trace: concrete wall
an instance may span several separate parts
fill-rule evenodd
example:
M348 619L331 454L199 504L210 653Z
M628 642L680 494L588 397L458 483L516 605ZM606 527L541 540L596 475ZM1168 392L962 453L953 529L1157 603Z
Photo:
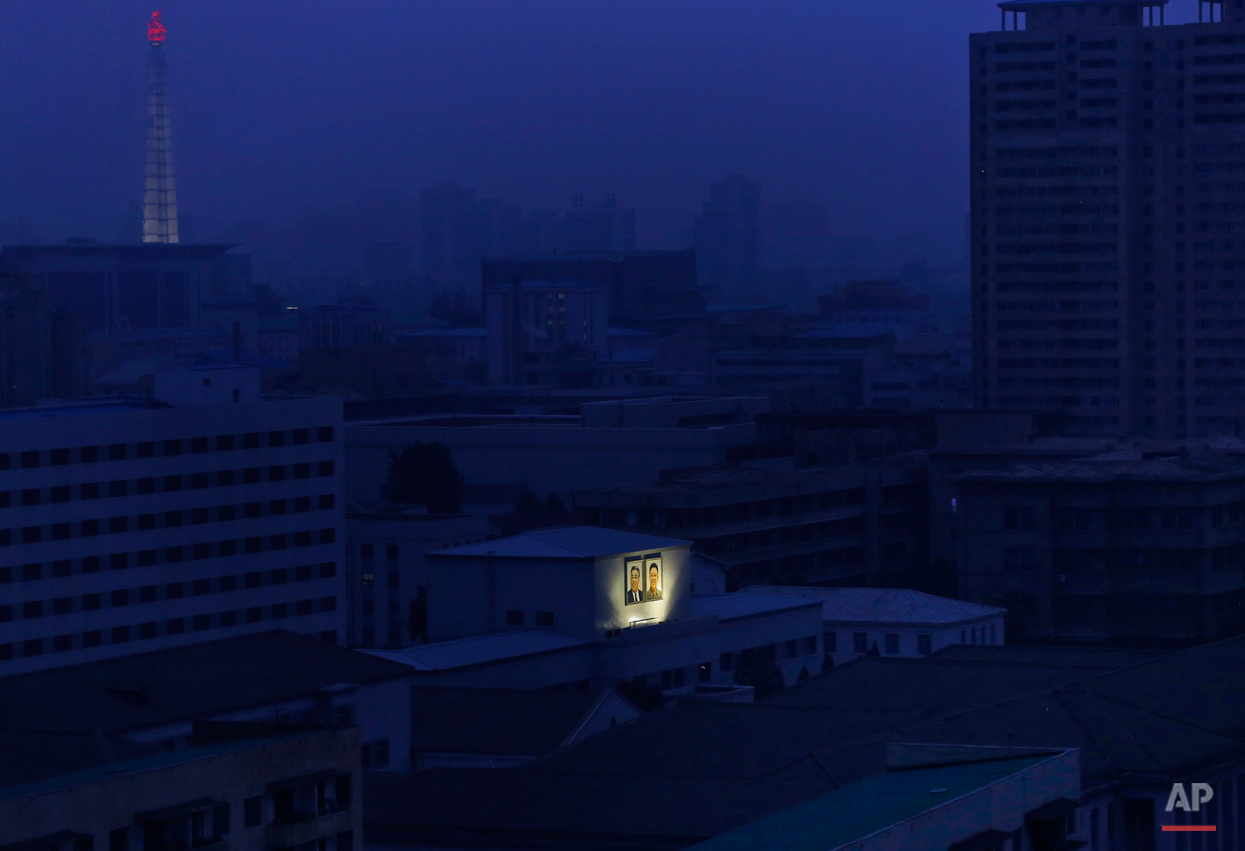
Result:
M946 626L847 623L823 622L824 633L834 633L837 637L835 651L827 651L837 665L863 655L854 650L854 636L858 633L866 634L866 650L876 642L881 655L919 656L919 635L930 635L932 654L948 646L959 644L1004 644L1004 615L998 615ZM886 634L896 634L899 639L899 654L887 654L885 638ZM973 630L977 630L977 640L973 642Z
M606 630L629 626L636 621L651 621L657 623L689 617L691 613L691 582L690 549L687 545L656 551L646 551L595 559L595 637L601 637ZM661 600L626 605L626 592L629 585L629 564L637 563L641 565L641 586L647 588L648 559L630 563L629 558L648 555L660 556L663 596Z

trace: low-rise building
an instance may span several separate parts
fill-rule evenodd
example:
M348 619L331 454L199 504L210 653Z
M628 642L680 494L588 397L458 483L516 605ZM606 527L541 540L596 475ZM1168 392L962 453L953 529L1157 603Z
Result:
M195 722L208 721L357 725L364 769L401 772L409 769L411 669L290 632L270 631L0 678L0 730L40 730L50 734L78 735L99 732L171 751L193 746Z
M1181 640L1204 639L1236 632L1245 620L1245 443L1232 438L1166 444L1151 442L1067 461L1017 465L1002 470L966 472L957 481L958 580L963 599L1005 605L1021 629L1029 634L1101 639L1126 637Z
M755 586L747 589L749 593L822 601L825 655L838 665L865 654L926 657L950 645L995 645L1004 643L1004 609L940 597L909 589L797 587L789 586Z
M312 849L347 851L357 848L362 826L358 729L346 727L292 732L206 737L177 752L102 742L100 733L62 734L0 731L6 746L21 741L23 752L37 744L40 756L20 761L5 758L0 775L0 849L54 851L163 851L220 846L241 851Z
M579 414L531 414L400 416L354 421L347 427L348 495L352 501L371 502L381 498L389 470L389 454L416 442L437 442L447 447L466 483L471 486L524 484L542 499L552 492L568 496L574 490L607 485L632 486L654 484L662 470L717 464L753 456L756 447L756 415L767 403L754 397L697 398L664 397L582 404Z
M604 687L624 681L676 693L700 683L733 681L741 663L775 664L787 683L820 670L822 661L820 602L743 594L691 594L692 570L688 541L592 527L576 527L536 532L427 553L428 644L399 650L372 650L367 652L412 666L419 682L436 685L536 688L558 685Z
M575 493L574 500L578 522L650 534L676 534L694 541L697 549L728 564L727 585L733 589L759 582L845 585L908 582L925 565L927 517L925 459L920 453L908 453L872 463L796 468L790 459L773 459L732 466L667 471L654 485L609 487Z

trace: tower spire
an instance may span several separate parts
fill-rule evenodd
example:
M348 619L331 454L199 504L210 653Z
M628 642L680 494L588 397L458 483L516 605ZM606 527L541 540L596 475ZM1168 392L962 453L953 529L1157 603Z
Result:
M167 68L162 46L167 34L158 10L153 12L148 25L149 50L146 70L147 86L146 166L143 215L143 242L179 243L178 220L167 90Z

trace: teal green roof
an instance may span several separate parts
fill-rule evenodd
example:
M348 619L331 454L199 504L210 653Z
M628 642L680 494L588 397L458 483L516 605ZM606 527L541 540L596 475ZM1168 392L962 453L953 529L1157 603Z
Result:
M1056 756L1048 752L1008 759L911 769L888 771L834 791L799 806L751 823L693 847L699 851L829 851L901 822Z

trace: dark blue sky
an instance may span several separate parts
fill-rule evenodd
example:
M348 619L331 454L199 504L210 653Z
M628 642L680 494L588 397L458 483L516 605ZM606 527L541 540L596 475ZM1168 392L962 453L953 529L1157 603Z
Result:
M641 246L669 245L688 227L711 180L740 171L761 182L766 202L809 200L829 205L833 231L844 236L925 234L949 258L960 250L966 199L967 34L999 26L998 8L987 0L472 0L171 0L164 4L182 212L225 222L257 217L283 223L307 207L326 207L384 190L414 196L427 183L453 179L528 208L561 208L574 191L594 195L610 191L639 210ZM56 240L72 234L111 237L141 181L145 21L153 5L135 0L66 0L56 3L0 3L0 79L5 80L6 126L0 134L0 233L10 240L20 218L28 233ZM1178 0L1168 21L1197 15L1193 0Z

